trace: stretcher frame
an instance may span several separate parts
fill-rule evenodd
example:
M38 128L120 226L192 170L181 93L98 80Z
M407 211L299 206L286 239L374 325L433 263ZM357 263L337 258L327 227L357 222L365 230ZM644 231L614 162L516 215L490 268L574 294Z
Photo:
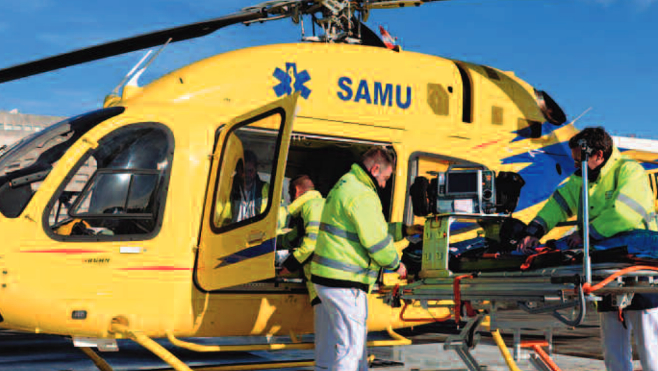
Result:
M576 307L583 303L601 300L601 296L609 294L613 295L613 305L623 308L627 306L635 293L658 293L658 284L654 277L658 277L658 261L655 267L635 266L627 262L587 264L590 269L589 273L584 271L582 266L574 265L550 267L520 271L455 273L449 269L451 228L454 222L501 221L508 216L502 215L451 213L438 215L428 219L425 224L425 230L420 280L405 286L403 291L399 293L399 299L420 300L455 300L455 280L458 279L461 301L468 301L477 307L479 302L517 303L516 305L533 313L544 312L555 305L557 310ZM557 316L559 320L570 326L576 326L582 323ZM536 307L537 303L547 305L543 310ZM591 283L587 283L587 276L591 277ZM519 303L535 303L523 305Z
M443 348L455 350L469 370L478 371L482 368L469 352L477 345L479 338L477 331L485 315L491 316L491 330L511 327L515 332L514 359L518 360L521 346L520 329L540 325L545 332L549 355L551 351L553 329L561 326L576 327L583 323L589 303L601 301L603 295L612 295L612 304L622 309L629 305L635 293L658 293L658 266L635 266L629 263L590 263L587 248L583 266L575 265L552 267L520 271L455 273L449 270L451 229L454 222L473 222L477 220L499 221L508 216L477 214L452 213L433 216L426 219L420 279L388 294L385 299L393 306L406 305L418 300L424 307L452 306L455 319L459 327L461 314L465 306L473 312L459 335L448 337ZM538 323L529 321L512 325L496 321L496 311L521 309L532 315L549 314L555 320ZM536 356L530 359L537 370L559 370L550 366L551 360L542 361ZM445 304L451 300L454 304Z

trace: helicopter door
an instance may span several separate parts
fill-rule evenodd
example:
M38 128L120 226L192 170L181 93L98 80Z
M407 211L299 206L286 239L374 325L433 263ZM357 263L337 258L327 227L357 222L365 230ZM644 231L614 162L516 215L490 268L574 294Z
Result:
M235 119L220 129L213 157L211 175L207 193L203 223L195 271L195 280L198 287L205 291L212 291L269 279L275 278L275 242L284 175L297 98L296 94L258 109Z

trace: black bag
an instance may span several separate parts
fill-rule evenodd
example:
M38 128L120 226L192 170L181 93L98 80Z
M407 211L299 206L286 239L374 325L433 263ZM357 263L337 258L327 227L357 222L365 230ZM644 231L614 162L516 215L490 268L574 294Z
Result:
M426 216L432 212L430 209L430 203L428 199L428 191L430 184L427 178L420 176L416 177L410 189L410 193L412 204L413 212L415 216L421 217Z
M496 201L497 199L496 210L499 213L503 213L508 214L513 212L516 208L520 197L521 189L525 184L525 182L519 173L500 171L496 178Z

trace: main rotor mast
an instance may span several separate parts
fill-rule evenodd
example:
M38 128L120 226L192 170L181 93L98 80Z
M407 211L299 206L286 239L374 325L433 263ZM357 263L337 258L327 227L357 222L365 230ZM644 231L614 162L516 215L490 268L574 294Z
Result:
M445 0L316 0L272 0L253 6L245 8L242 11L257 11L268 15L265 17L244 22L246 24L275 20L290 17L295 24L302 24L302 41L314 41L336 43L347 43L358 44L363 43L362 23L368 19L370 10L377 9L398 8L412 6L419 6L425 3ZM306 36L304 28L304 16L310 16L313 24L313 36ZM322 31L316 35L316 26Z

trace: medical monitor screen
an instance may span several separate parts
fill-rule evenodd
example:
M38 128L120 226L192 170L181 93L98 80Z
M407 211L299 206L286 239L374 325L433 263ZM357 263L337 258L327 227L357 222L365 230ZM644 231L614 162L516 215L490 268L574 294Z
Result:
M478 176L477 172L469 172L459 173L453 172L455 173L449 173L447 181L447 194L454 194L475 193L478 191L477 186Z

